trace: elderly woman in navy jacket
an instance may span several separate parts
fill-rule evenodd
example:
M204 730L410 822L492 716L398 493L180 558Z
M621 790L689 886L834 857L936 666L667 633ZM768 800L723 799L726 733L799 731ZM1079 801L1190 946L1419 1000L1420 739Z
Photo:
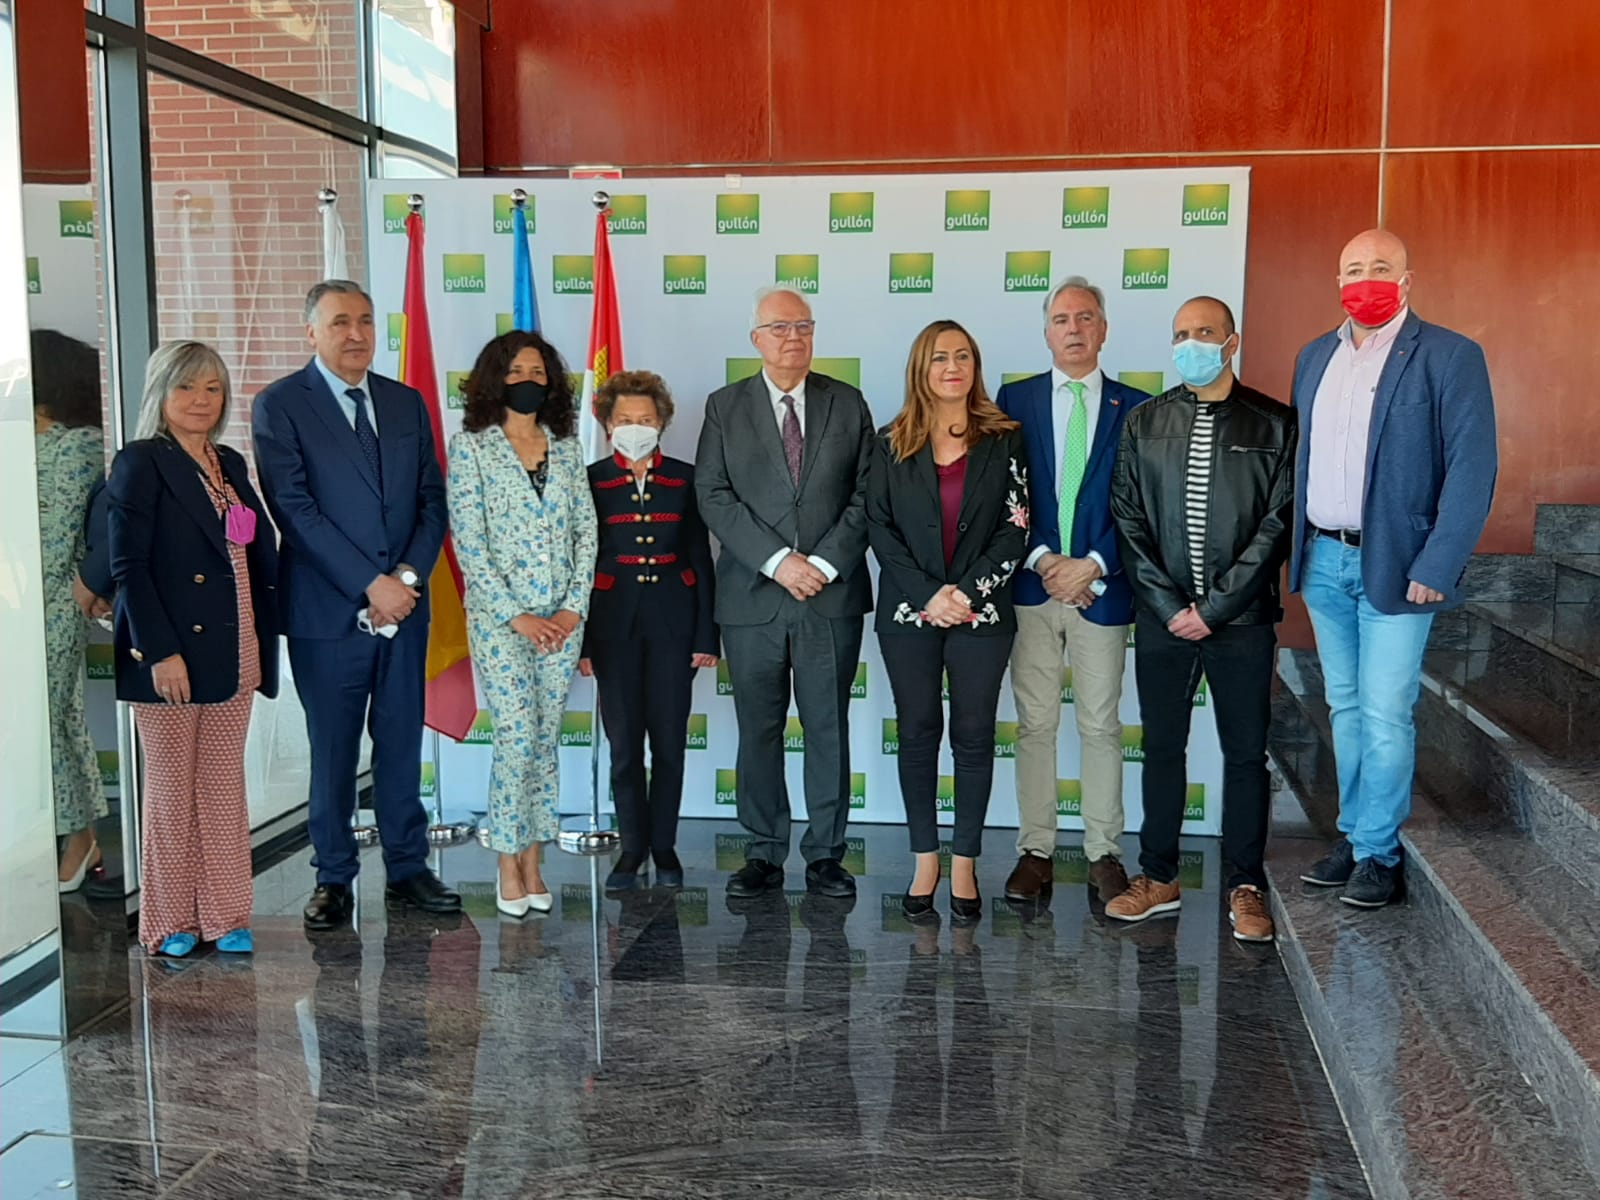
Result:
M243 761L254 692L275 697L278 683L277 553L273 528L251 483L243 456L219 443L230 401L229 370L211 347L187 340L163 346L150 359L136 439L117 454L109 481L111 567L117 585L114 642L118 698L132 703L144 753L140 941L153 952L182 957L205 938L225 952L246 953L254 949L249 927L253 898L250 834Z
M653 858L657 885L681 887L683 875L675 844L685 762L686 734L695 671L716 665L721 636L713 619L714 581L708 533L696 506L692 465L660 453L659 440L675 409L663 378L649 371L615 373L595 395L595 409L616 451L587 468L600 525L600 544L580 672L596 676L606 735L612 746L611 782L623 850L605 884L608 892L635 888L646 857ZM648 733L651 768L647 790L644 751Z

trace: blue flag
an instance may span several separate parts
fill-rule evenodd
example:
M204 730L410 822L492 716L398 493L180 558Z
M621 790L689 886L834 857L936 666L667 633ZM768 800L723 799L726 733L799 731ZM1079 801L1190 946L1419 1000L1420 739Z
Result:
M528 239L527 217L524 209L518 206L514 211L514 272L513 295L513 324L517 330L536 333L540 327Z

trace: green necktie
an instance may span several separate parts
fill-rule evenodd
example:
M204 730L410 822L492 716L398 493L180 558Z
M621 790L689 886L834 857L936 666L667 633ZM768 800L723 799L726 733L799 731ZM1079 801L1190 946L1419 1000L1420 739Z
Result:
M1065 384L1073 393L1073 404L1066 431L1058 503L1058 525L1061 541L1061 553L1069 554L1077 499L1086 469L1087 451L1087 411L1085 399L1085 383L1068 379Z

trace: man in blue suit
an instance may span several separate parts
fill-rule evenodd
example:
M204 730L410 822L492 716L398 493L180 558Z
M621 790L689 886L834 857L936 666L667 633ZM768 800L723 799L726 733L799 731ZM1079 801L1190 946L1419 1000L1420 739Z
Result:
M1342 888L1341 900L1358 907L1381 907L1396 896L1402 879L1399 829L1410 812L1415 740L1413 709L1418 695L1423 654L1434 613L1460 605L1463 573L1488 516L1498 469L1493 399L1483 352L1473 340L1419 319L1408 307L1410 276L1404 243L1387 231L1370 230L1352 239L1340 258L1341 302L1350 318L1299 352L1292 396L1301 423L1290 588L1303 592L1314 629L1331 717L1340 799L1339 844L1302 877L1311 884Z
M1001 387L996 403L1022 425L1028 457L1030 500L1029 552L1014 586L1018 627L1010 665L1018 720L1016 759L1019 861L1004 886L1008 900L1036 901L1051 889L1057 825L1057 743L1061 706L1063 656L1070 663L1080 747L1081 809L1091 881L1105 902L1127 890L1119 840L1124 828L1121 699L1127 629L1133 617L1132 593L1122 569L1110 505L1111 480L1123 422L1146 394L1105 377L1098 358L1108 332L1103 292L1081 276L1070 276L1056 285L1045 302L1045 339L1053 357L1052 371Z
M446 493L425 405L417 390L368 372L376 343L371 300L355 282L328 279L310 290L304 311L314 356L303 370L274 382L257 397L252 415L256 463L265 499L282 535L280 592L291 667L307 720L311 749L309 824L318 884L303 916L308 930L335 929L347 919L352 905L351 884L360 866L350 822L355 809L358 747L364 720L373 740L373 797L387 874L387 898L434 912L458 911L461 900L427 868L427 819L418 794L429 608L421 589L440 551L447 523Z

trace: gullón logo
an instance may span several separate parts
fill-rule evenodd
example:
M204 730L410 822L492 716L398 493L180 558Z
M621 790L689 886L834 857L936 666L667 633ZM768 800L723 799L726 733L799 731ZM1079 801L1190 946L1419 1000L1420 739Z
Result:
M1184 185L1183 194L1182 225L1187 226L1225 226L1229 223L1230 185L1224 184Z
M829 233L871 233L874 228L874 192L836 192L830 194L829 207Z
M1057 779L1057 816L1080 817L1082 812L1082 788L1081 781L1076 779Z
M686 748L690 750L707 750L708 714L700 713L691 713L688 719L686 734Z
M1094 187L1071 187L1063 189L1062 229L1078 229L1082 228L1103 229L1109 225L1109 187L1098 186Z
M1127 371L1118 373L1118 381L1153 396L1164 392L1164 374L1159 371L1148 372L1142 371Z
M464 390L470 372L453 370L446 373L446 407L451 410L462 410L464 406Z
M86 678L90 680L110 680L114 678L114 650L112 644L92 643L85 647Z
M1006 253L1004 287L1006 292L1047 292L1050 285L1050 251L1012 251Z
M99 769L102 786L111 787L120 785L120 759L117 751L96 751L97 765Z
M1073 704L1075 698L1073 680L1073 668L1069 665L1063 667L1062 675L1061 698L1061 704Z
M387 338L387 347L390 353L400 353L403 345L405 317L403 313L389 313L386 320Z
M851 699L865 699L867 694L867 667L865 662L858 662L858 666L851 685L850 692Z
M383 230L385 234L403 234L405 230L405 223L410 211L405 194L385 194L383 198Z
M502 336L514 329L514 313L496 313L496 337ZM574 394L581 394L581 382L579 387Z
M934 290L933 253L891 253L889 264L889 290L891 294L912 293L930 293Z
M853 809L865 809L867 800L865 774L860 772L852 772L850 776L849 799L848 808Z
M563 714L559 737L559 745L563 747L588 747L593 745L593 714L589 712L578 712L568 711Z
M443 258L444 290L447 294L482 294L487 292L485 256L481 254L444 254Z
M93 238L95 234L95 218L93 201L86 199L81 200L63 200L59 202L59 232L61 237Z
M881 724L882 754L891 756L898 755L899 749L898 720L893 718L883 718Z
M491 714L486 710L479 711L467 735L463 740L464 744L483 745L489 745L493 743L493 722Z
M803 294L816 294L819 290L819 256L815 254L780 254L775 256L775 286L789 288Z
M716 695L721 696L728 696L733 694L733 686L726 658L721 658L718 663L716 669Z
M720 234L758 234L760 230L760 194L748 193L717 194L715 201L715 233Z
M788 753L803 753L805 746L803 728L798 716L790 716L786 722L784 732L784 750Z
M1128 290L1152 290L1167 289L1169 281L1170 250L1165 248L1124 249L1123 262L1123 289Z
M641 235L647 233L647 197L641 194L612 195L607 224L608 232L613 235Z
M1189 783L1186 789L1186 798L1183 819L1187 821L1201 821L1205 819L1206 804L1205 783Z
M1198 708L1207 706L1208 688L1206 679L1202 677L1198 684L1193 701L1193 706Z
M667 255L663 257L664 271L664 293L668 295L705 294L707 290L706 259L705 255Z
M419 794L422 799L433 799L437 791L437 781L435 764L430 762L420 764Z
M592 295L594 288L592 255L552 255L552 289L555 294L577 294Z
M1125 762L1135 762L1142 763L1144 759L1143 736L1143 725L1124 725L1122 739L1122 757Z
M508 194L498 194L493 197L492 217L494 233L498 235L512 234L515 224L514 218L515 208L512 196ZM535 233L535 196L528 195L524 205L528 235Z
M1018 728L1018 723L1014 721L995 723L994 744L994 757L998 759L1015 759Z
M936 791L936 812L954 812L954 784L953 775L940 775L937 780Z
M990 192L986 190L948 190L945 194L945 230L949 232L962 231L987 231L990 226Z
M716 804L731 806L737 803L736 771L732 769L719 768L715 771L714 798Z
M811 368L814 372L848 383L854 387L860 388L860 358L836 358L818 357L812 360ZM725 382L730 384L755 376L761 369L761 359L754 357L744 358L725 359ZM864 680L858 665L858 683L864 687Z
M42 293L42 285L38 258L29 256L25 259L27 287L28 294L37 295Z

